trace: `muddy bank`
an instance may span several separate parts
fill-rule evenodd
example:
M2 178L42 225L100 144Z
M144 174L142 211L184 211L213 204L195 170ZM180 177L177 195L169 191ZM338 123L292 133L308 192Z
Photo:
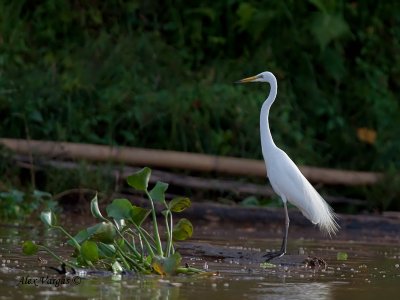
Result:
M184 212L184 216L192 220L206 221L222 223L235 223L241 226L251 226L267 228L273 227L272 229L283 226L284 220L283 208L272 208L250 207L221 205L210 203L193 203L191 208ZM391 212L383 215L354 215L338 214L338 222L341 228L337 236L338 238L357 239L364 233L371 237L378 238L383 238L396 239L400 241L400 213ZM302 215L300 211L295 208L289 210L290 222L291 231L297 235L304 231L304 234L314 236L314 234L321 236L318 229Z
M192 221L196 226L210 231L210 233L205 232L205 235L214 235L218 236L223 235L225 231L246 233L250 238L279 238L283 235L284 215L283 208L249 207L232 204L232 205L217 204L212 202L192 202L191 207L183 212L176 215L176 218L185 217ZM344 214L338 214L338 222L340 229L337 235L331 238L334 240L354 240L358 241L363 240L367 241L371 239L384 242L400 242L400 212L386 212L382 214L360 214L356 215ZM293 238L300 238L329 240L329 237L324 236L315 225L305 218L297 208L289 208L290 226L290 236ZM75 219L78 214L84 216L90 214L88 210L89 205L92 195L89 194L84 197L87 198L72 202L70 198L59 201L64 210L66 217L73 214ZM130 194L115 193L111 195L110 200L116 198L125 198L129 199L136 205L144 207L149 207L148 201L142 197ZM101 207L105 207L109 202L106 200L99 204ZM160 203L157 210L162 211L164 208Z

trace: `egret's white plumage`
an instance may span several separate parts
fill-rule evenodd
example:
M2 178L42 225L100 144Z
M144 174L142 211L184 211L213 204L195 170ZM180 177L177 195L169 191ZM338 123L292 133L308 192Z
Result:
M336 217L331 208L303 175L295 164L286 153L277 147L274 142L269 127L269 112L277 94L277 81L274 75L270 72L264 72L255 76L246 78L239 81L239 83L254 82L268 82L271 88L269 96L262 105L260 116L260 130L262 151L265 162L269 180L274 190L281 198L285 206L286 231L280 252L272 253L271 258L283 255L286 251L286 243L289 220L287 210L286 201L288 201L300 209L304 216L310 220L313 224L317 224L322 231L330 235L336 233L339 227L335 219Z

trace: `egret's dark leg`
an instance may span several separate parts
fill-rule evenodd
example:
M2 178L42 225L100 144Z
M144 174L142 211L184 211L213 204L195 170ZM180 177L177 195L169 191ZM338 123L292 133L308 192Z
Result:
M285 217L285 229L281 247L280 251L273 252L269 252L262 256L265 258L265 261L269 261L274 258L283 256L286 252L287 246L287 241L289 225L289 218L286 201L283 201L284 205Z

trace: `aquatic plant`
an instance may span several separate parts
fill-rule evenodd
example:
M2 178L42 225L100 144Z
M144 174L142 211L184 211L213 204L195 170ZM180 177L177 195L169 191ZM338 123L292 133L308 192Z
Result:
M44 245L36 244L31 241L25 241L22 246L23 254L32 255L43 249L62 264L72 268L91 268L111 270L115 273L119 273L133 271L141 273L153 273L164 275L178 273L198 273L203 271L194 268L181 266L181 255L175 250L174 241L182 241L192 237L193 227L190 221L184 218L174 223L172 215L183 211L191 205L190 199L185 197L177 197L168 202L164 197L169 184L158 181L150 191L148 185L152 169L145 167L127 178L127 184L146 195L150 204L150 209L134 205L127 199L114 199L106 208L107 217L104 217L100 210L97 195L91 200L90 209L92 214L99 222L80 231L74 237L60 225L54 212L50 210L43 211L40 216L43 223L49 228L58 230L68 237L67 245L73 247L74 251L70 259L66 260L54 253L51 249ZM163 203L164 209L162 213L165 222L166 238L164 245L161 241L161 236L156 215L155 202ZM145 223L152 223L153 232L149 232L145 227ZM146 221L151 214L151 222Z
M38 190L34 190L30 192L26 192L15 189L12 189L8 191L0 192L0 218L8 220L22 219L36 211L36 210L46 208L55 210L57 207L57 203L53 199L51 194L49 193Z

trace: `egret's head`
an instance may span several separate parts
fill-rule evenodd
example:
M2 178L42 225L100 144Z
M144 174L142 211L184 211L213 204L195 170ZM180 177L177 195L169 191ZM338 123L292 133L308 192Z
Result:
M257 82L266 82L271 83L272 80L276 78L275 77L271 72L266 71L254 76L245 78L238 81L235 83L240 83Z

